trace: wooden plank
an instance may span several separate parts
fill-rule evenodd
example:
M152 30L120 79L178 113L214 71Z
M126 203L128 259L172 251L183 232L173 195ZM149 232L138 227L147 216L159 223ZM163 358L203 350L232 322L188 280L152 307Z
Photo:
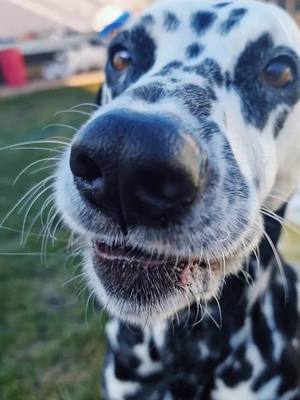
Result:
M74 76L64 79L51 80L51 81L40 80L30 83L23 87L9 88L11 87L4 87L0 89L0 99L12 97L17 96L24 94L30 94L36 92L47 90L55 89L61 87L77 87L102 83L104 80L104 72L92 72L90 73L82 74Z

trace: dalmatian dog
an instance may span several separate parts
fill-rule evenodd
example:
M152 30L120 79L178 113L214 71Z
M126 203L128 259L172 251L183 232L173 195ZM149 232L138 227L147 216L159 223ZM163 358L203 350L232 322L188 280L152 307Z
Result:
M103 368L102 397L111 400L236 400L300 400L299 295L300 289L295 270L282 261L276 248L286 204L299 183L300 163L300 34L297 26L285 12L273 5L254 1L162 0L155 3L113 39L108 49L105 84L99 97L101 105L75 136L58 166L56 183L57 205L67 225L79 235L84 246L85 273L89 287L112 317L107 327L108 349Z

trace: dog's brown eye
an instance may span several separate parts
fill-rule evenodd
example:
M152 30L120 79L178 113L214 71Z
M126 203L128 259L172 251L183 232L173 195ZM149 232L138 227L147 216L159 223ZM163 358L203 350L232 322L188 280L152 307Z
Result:
M275 88L282 88L293 82L295 79L295 74L293 66L291 61L286 57L277 57L270 62L265 68L262 73L262 78L266 83Z
M113 54L112 60L112 64L114 68L118 71L123 71L125 70L131 65L132 61L131 57L129 53L126 49L120 49Z

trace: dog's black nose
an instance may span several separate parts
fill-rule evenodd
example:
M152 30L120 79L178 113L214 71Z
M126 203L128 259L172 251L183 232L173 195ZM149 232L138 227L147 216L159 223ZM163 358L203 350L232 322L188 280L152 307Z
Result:
M130 111L118 110L103 115L88 123L75 141L71 149L70 166L78 189L81 193L93 206L117 220L123 226L145 224L164 224L180 214L187 209L196 197L204 177L206 160L196 143L191 137L186 134L180 133L180 129L177 123L169 118L161 116L135 113Z

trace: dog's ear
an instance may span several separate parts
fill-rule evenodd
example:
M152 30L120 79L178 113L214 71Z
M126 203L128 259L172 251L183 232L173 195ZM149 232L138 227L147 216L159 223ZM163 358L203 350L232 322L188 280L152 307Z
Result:
M98 91L96 96L95 103L100 106L102 106L110 102L111 100L111 94L110 90L107 86L106 82L104 82L100 87Z

